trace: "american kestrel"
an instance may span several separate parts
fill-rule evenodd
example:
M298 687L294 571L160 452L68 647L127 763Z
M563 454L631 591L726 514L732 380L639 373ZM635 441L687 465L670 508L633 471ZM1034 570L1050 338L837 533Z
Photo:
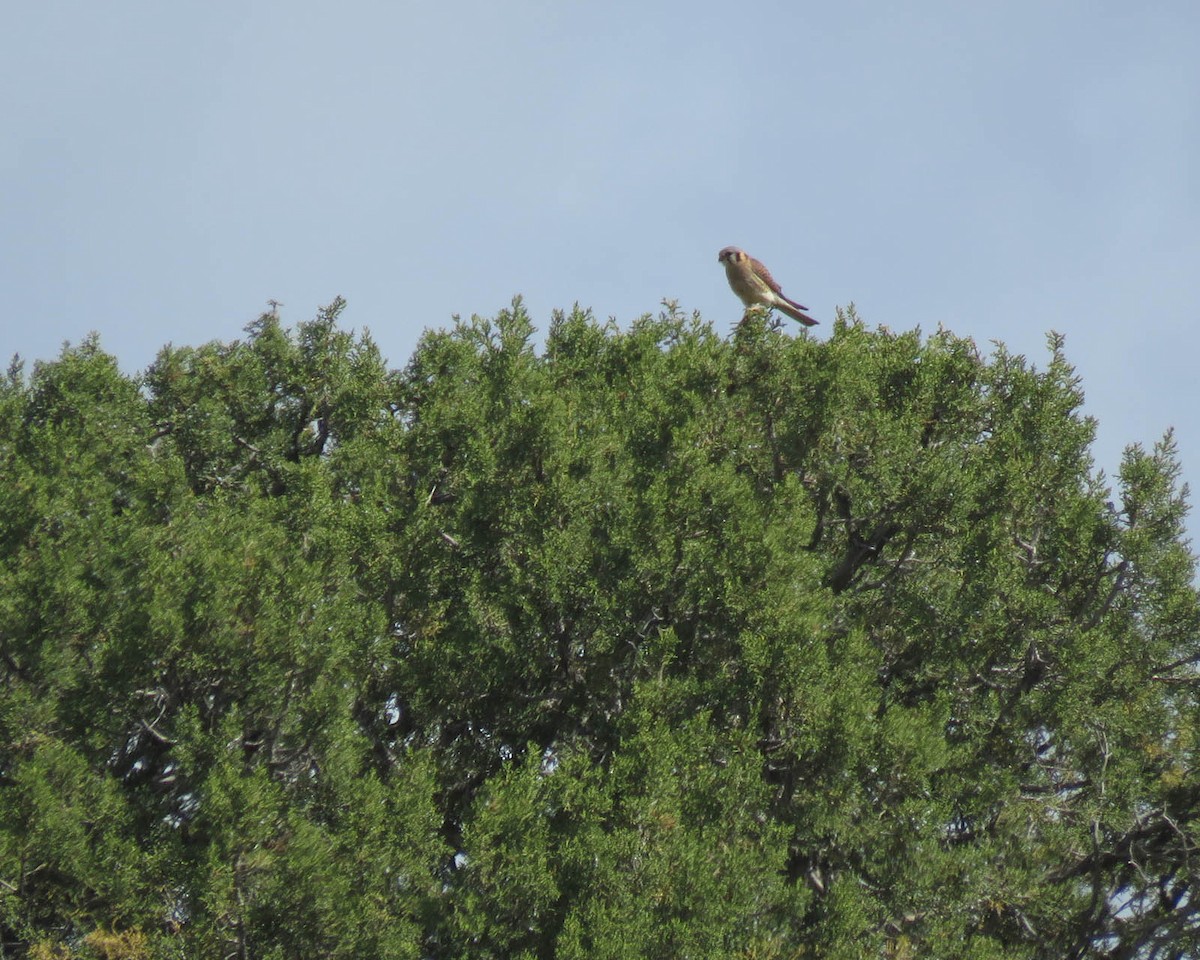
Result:
M817 325L818 321L802 313L808 308L784 296L779 285L773 278L767 268L759 261L738 248L730 246L721 250L718 258L724 265L730 287L746 306L762 305L775 308L807 326Z

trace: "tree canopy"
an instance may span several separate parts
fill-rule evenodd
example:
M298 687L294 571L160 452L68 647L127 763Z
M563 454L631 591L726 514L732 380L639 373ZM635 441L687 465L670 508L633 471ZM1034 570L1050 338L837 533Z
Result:
M164 348L145 375L127 376L94 337L0 384L0 957L429 958L1176 958L1200 955L1198 709L1200 615L1174 442L1128 447L1113 486L1092 464L1093 425L1058 336L1044 365L948 333L888 332L843 312L824 339L786 333L752 312L727 339L672 306L623 330L579 310L555 315L540 345L523 305L425 334L404 370L389 370L369 336L339 328L340 300L291 331L266 314L238 342Z

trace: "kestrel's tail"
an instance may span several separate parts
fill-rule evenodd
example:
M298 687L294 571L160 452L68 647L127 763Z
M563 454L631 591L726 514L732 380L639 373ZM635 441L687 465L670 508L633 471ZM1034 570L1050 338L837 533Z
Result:
M807 326L817 325L818 321L810 317L802 312L803 306L780 295L779 302L775 304L780 310L792 318Z

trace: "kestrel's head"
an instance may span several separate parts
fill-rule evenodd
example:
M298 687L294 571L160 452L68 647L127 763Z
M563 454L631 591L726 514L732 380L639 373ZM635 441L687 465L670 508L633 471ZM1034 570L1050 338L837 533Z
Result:
M729 246L719 251L718 260L723 263L738 263L745 260L749 257L745 252L734 246Z

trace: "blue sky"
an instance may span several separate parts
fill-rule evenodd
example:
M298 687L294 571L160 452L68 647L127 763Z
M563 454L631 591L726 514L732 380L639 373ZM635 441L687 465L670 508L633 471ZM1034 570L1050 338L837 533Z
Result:
M341 294L349 301L344 324L369 329L393 366L404 366L423 328L446 326L453 314L495 314L519 292L543 330L553 309L578 303L625 324L671 297L729 331L741 314L715 255L736 243L765 261L788 293L827 325L836 307L853 301L867 322L897 329L946 327L985 346L996 339L1044 364L1046 331L1062 331L1100 428L1096 461L1111 474L1126 441L1152 442L1174 425L1188 476L1200 476L1197 304L1200 300L1200 5L1190 2L910 2L443 2L57 2L14 5L0 35L0 354L46 360L93 329L129 372L145 368L161 345L236 338L272 297L292 324Z

